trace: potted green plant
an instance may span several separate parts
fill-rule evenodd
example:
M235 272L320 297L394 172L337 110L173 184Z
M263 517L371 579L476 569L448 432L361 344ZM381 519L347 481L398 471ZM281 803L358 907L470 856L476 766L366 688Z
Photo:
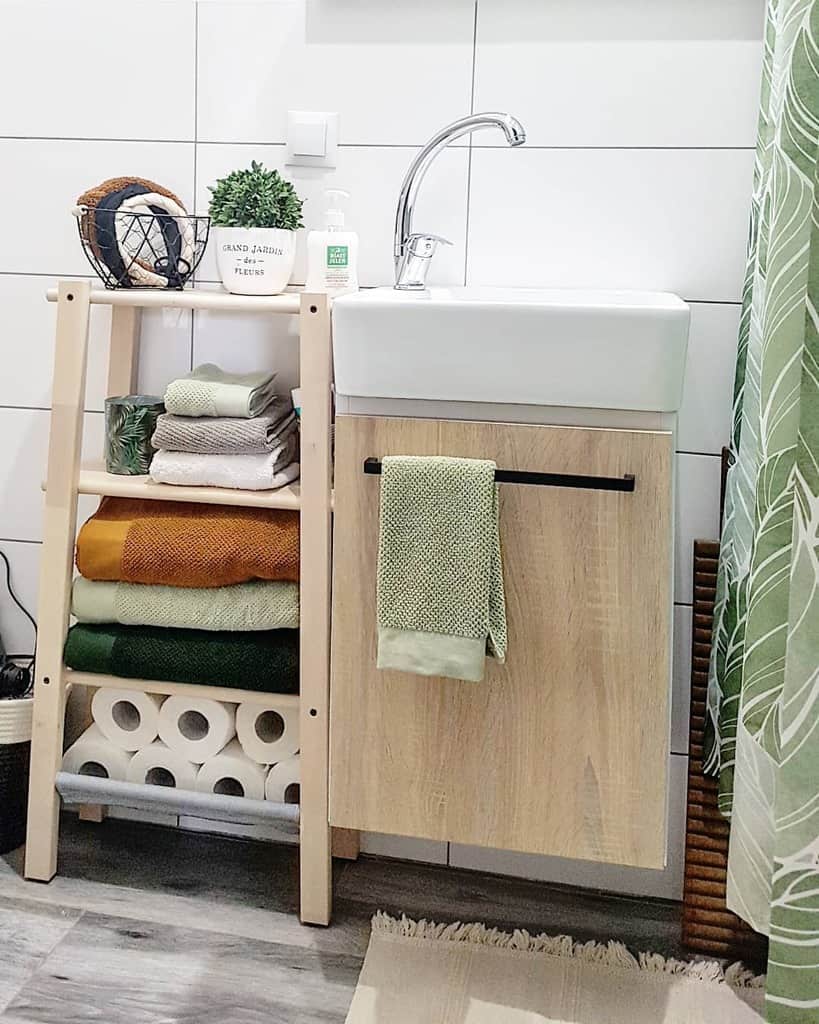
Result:
M216 248L218 270L225 288L232 293L273 295L284 291L291 277L296 254L296 230L302 226L302 201L292 185L275 170L269 170L254 160L249 169L233 171L210 187L212 195L209 208Z

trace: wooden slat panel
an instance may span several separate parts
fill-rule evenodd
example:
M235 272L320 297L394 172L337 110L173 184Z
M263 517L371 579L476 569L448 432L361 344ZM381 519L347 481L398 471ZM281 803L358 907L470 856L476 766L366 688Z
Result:
M346 416L337 421L331 741L331 822L340 826L645 867L663 868L668 749L670 512L671 443L667 433ZM506 666L488 660L485 681L474 683L375 670L379 478L362 474L363 459L395 453L432 454L493 458L503 468L614 476L634 472L638 484L634 493L505 484L500 487L501 525L510 641Z
M719 546L716 542L696 541L694 545L694 596L692 636L692 678L690 716L686 850L683 903L683 943L692 951L732 958L744 957L760 961L764 956L766 941L726 907L727 860L730 826L718 809L718 781L703 774L703 750L710 649L713 626Z

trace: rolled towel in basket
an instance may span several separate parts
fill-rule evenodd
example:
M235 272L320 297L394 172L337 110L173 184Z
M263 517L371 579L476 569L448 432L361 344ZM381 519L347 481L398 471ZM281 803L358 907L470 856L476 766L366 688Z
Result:
M262 413L275 396L274 383L275 373L266 371L244 374L227 373L214 364L203 364L192 371L188 376L171 382L167 387L164 398L166 409L169 413L182 416L197 417L201 416L250 418Z
M170 485L220 487L244 490L270 490L280 488L298 479L300 466L296 459L298 446L296 434L292 434L279 448L269 453L248 455L217 455L158 451L151 462L150 475L155 481Z
M244 455L261 454L274 451L297 430L298 424L289 399L278 398L260 415L252 418L218 417L192 417L163 414L158 419L152 441L153 448L168 451L218 455Z

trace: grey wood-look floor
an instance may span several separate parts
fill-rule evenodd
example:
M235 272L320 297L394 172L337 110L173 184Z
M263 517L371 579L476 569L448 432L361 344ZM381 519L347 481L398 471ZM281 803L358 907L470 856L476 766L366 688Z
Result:
M667 955L679 955L679 905L658 900L617 897L439 867L369 859L336 866L335 920L329 929L304 928L297 922L297 853L293 848L170 830L112 819L97 827L67 817L63 822L59 876L48 885L24 882L20 876L20 850L0 859L0 1024L177 1024L328 1024L344 1020L368 942L370 916L378 909L444 921L477 920L501 927L570 934L579 939L621 939L633 949L652 949Z

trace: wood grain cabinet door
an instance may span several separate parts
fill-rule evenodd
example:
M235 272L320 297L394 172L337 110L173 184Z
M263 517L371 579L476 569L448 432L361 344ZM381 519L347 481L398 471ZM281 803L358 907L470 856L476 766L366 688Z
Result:
M672 451L671 434L664 432L345 416L337 420L336 453L331 706L331 824L338 826L651 868L664 865L667 769L669 748ZM494 459L499 468L637 478L634 492L509 484L500 484L500 517L509 636L506 664L488 661L484 682L476 683L376 670L376 578L380 477L362 474L363 459L390 454L435 454Z

